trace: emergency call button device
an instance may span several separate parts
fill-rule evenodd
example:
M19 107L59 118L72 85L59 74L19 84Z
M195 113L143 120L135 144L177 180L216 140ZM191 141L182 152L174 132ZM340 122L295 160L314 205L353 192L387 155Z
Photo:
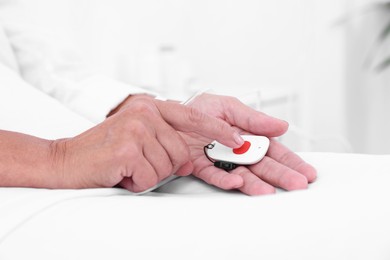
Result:
M228 163L239 165L250 165L255 164L261 160L266 154L268 150L270 143L269 139L265 136L241 135L245 142L241 147L233 149L222 144L216 141L214 141L205 147L205 152L208 157L214 161L214 163L220 163L216 165L217 166L220 164L223 166Z

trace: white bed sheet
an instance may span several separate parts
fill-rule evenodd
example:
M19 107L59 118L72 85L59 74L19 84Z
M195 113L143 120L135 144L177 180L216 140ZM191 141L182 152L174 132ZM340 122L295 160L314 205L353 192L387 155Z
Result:
M390 259L390 190L388 186L390 179L390 155L373 155L308 153L300 155L318 168L318 180L305 191L281 192L270 196L250 197L234 192L221 192L191 178L182 178L155 192L139 197L120 189L61 190L0 188L0 260L39 259L251 259ZM0 129L16 130L48 138L71 136L89 127L90 123L39 92L32 90L11 73L7 74L9 78L0 77ZM21 99L28 109L18 106Z
M0 189L0 260L21 259L195 259L390 259L390 209L389 204L390 192L388 188L390 164L388 156L310 153L301 155L319 169L319 179L308 190L293 192L280 192L275 195L256 197L250 197L236 193L227 193L204 189L201 193L196 189L203 184L190 178L171 185L177 186L174 194L166 192L154 192L144 196L136 196L119 189L71 190Z

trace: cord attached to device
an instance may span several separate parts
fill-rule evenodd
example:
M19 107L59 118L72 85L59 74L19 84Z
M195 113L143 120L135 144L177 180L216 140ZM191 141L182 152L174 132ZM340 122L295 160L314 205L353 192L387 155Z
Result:
M213 144L209 144L205 146L204 147L204 153L207 159L213 163L215 167L222 169L226 171L234 170L234 169L238 167L238 165L234 163L225 161L216 161L210 158L207 153L206 150L206 149L210 149L214 148L215 145Z

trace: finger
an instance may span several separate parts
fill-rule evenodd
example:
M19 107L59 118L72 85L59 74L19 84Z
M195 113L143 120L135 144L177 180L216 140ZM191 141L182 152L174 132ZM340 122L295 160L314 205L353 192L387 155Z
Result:
M186 176L190 175L193 171L194 167L191 161L188 161L188 162L179 168L175 173L177 176Z
M156 185L158 181L158 177L157 174L152 166L149 162L144 156L144 147L142 143L132 142L132 144L127 146L121 153L119 164L124 164L119 173L122 178L119 185L133 192L140 192L152 187Z
M302 159L295 153L290 150L282 144L277 141L273 139L270 139L270 146L267 155L275 160L280 163L304 175L310 183L316 180L317 172L315 168L311 165L307 163Z
M184 140L179 134L178 132L168 125L162 120L156 124L156 137L158 141L166 152L172 165L171 173L176 173L180 169L181 169L180 173L186 175L191 173L193 167L189 167L188 163L190 160L190 151L188 146ZM191 172L182 172L186 170ZM185 164L187 167L182 168Z
M222 120L206 114L195 108L186 106L179 104L168 102L156 101L160 112L163 118L177 130L185 132L194 132L208 138L216 140L223 144L232 148L240 147L245 142L240 136L229 124Z
M144 158L142 158L136 162L136 166L134 171L132 175L133 187L133 192L141 192L153 187L158 183L158 178L157 174L154 170L154 169L148 161Z
M276 192L275 188L271 185L265 182L251 172L247 167L241 166L231 171L231 174L235 174L241 176L244 182L243 186L239 188L240 191L248 195L259 195L272 194Z
M294 170L278 162L267 156L265 156L260 162L254 165L248 166L249 170L259 177L261 179L266 182L275 187L279 187L286 190L291 190L306 189L308 185L308 182L305 176Z
M273 137L279 136L283 134L287 131L288 127L288 123L286 121L275 118L255 110L239 101L238 99L229 97L225 97L223 104L225 108L227 120L231 125L234 125L253 134L262 135Z
M244 183L242 177L238 175L234 175L213 166L205 158L203 162L202 161L202 165L197 164L197 166L195 167L193 175L196 177L201 179L207 183L225 190L228 190L240 188Z
M172 175L173 171L173 165L172 161L163 146L158 142L156 138L145 138L144 146L143 150L143 154L146 159L153 168L156 173L158 177L158 182Z
M124 177L120 183L119 182L119 186L132 192L134 192L134 184L132 180L132 178L128 177Z

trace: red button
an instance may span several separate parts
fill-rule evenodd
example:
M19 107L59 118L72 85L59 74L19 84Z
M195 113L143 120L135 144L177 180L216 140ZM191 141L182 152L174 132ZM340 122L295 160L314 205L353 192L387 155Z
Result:
M241 147L233 149L233 152L236 154L243 154L248 151L251 145L251 143L247 141L245 141L243 145Z

